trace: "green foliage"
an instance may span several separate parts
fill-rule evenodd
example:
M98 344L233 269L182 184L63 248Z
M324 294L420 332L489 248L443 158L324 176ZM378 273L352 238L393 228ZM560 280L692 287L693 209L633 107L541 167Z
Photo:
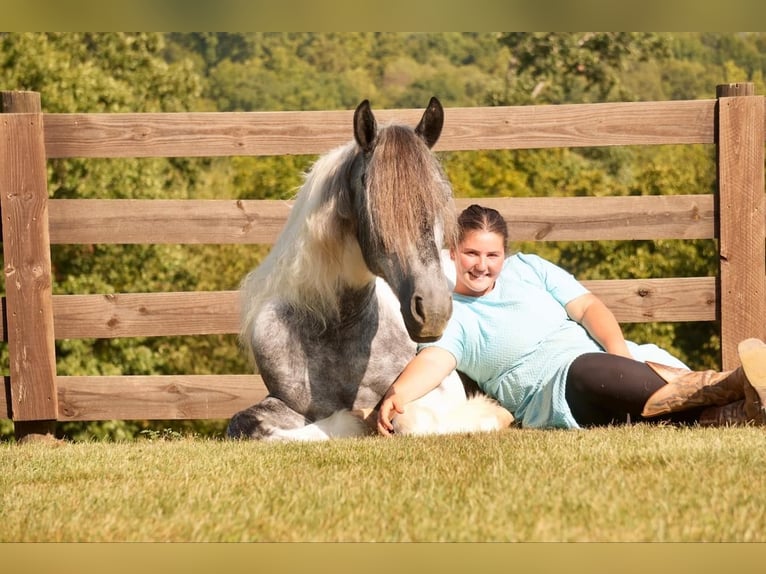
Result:
M201 83L189 59L168 63L163 56L165 37L158 33L4 33L0 34L0 84L6 89L31 90L42 92L43 109L48 112L118 112L187 111L190 103L200 95Z
M528 103L536 101L543 103L557 103L618 100L633 99L633 95L626 92L621 83L622 71L627 64L662 59L669 55L668 37L654 33L616 32L586 33L514 32L502 34L500 42L512 52L511 65L515 74L514 81L518 89L509 103Z

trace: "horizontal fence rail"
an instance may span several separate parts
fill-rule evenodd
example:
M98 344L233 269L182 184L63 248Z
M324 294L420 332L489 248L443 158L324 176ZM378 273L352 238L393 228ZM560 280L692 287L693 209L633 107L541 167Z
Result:
M293 201L271 200L165 200L53 199L49 201L50 244L272 244L276 239L293 205ZM510 239L516 241L672 239L698 239L713 238L715 222L714 199L712 195L656 195L650 196L607 197L457 198L455 203L458 210L478 201L501 212L509 224Z
M236 334L239 328L239 294L235 291L135 293L76 295L53 295L53 308L56 339L111 338L189 335ZM604 300L621 323L655 322L712 321L716 318L717 289L714 276L685 278L625 279L621 280L582 280L583 284Z
M353 111L286 111L280 112L126 113L98 114L43 114L45 129L45 150L48 158L84 157L105 158L128 157L208 157L250 155L318 154L349 141ZM717 100L693 100L689 101L646 102L471 108L446 108L443 132L434 149L438 151L610 146L621 145L714 144L714 117ZM395 120L415 126L422 115L422 109L376 110L376 116L381 125Z

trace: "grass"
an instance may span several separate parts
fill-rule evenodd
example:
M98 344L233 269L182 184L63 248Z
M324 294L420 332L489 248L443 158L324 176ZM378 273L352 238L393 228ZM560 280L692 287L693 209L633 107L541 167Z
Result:
M638 425L583 431L542 431L511 429L497 433L455 436L346 439L320 443L260 443L154 436L128 443L0 444L0 542L142 542L312 541L335 542L583 541L766 542L766 432L758 428L679 428Z

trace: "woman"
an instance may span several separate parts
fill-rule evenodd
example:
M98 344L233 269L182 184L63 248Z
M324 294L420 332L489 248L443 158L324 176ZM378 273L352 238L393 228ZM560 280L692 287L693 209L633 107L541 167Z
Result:
M563 269L537 256L519 253L506 258L504 250L509 238L506 223L498 211L473 204L460 214L458 244L449 251L456 268L453 315L440 340L423 345L380 402L377 428L382 435L393 431L392 419L411 401L427 393L455 368L475 381L484 392L499 401L523 427L570 428L652 420L709 424L763 422L762 402L766 404L766 344L752 338L740 344L739 352L744 367L727 373L701 372L635 360L613 314L601 301Z

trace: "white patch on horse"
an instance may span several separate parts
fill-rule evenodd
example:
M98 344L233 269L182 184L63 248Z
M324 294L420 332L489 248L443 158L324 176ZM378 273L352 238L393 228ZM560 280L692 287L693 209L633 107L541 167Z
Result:
M291 429L277 429L269 436L269 440L285 440L316 441L340 438L358 437L369 433L363 420L346 410L338 410L329 417L303 427Z

